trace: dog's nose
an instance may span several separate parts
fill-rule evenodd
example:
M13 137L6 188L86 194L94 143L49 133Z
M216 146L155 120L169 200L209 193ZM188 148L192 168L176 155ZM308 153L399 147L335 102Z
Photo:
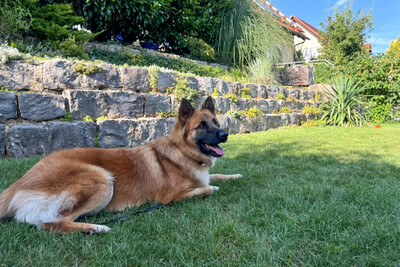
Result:
M229 135L226 131L221 130L223 131L219 131L218 133L218 137L221 141L222 142L226 142L228 138L228 134Z

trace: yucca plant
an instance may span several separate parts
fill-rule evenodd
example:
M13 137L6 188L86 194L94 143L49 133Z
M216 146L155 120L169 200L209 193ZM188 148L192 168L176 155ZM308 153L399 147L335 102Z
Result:
M361 127L368 124L367 122L364 110L365 103L360 94L365 88L360 86L359 83L348 77L344 76L340 76L333 79L330 88L324 87L323 94L327 100L323 103L322 107L324 111L322 118L327 124L335 126L346 126L353 125Z

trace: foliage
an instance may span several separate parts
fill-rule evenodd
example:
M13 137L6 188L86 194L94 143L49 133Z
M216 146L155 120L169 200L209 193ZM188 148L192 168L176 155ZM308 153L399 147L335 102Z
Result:
M279 93L276 95L276 99L279 100L285 100L286 99L284 94L283 93Z
M323 29L321 43L322 47L321 52L321 57L337 64L345 63L350 57L357 53L365 51L364 46L367 37L367 33L373 28L372 17L372 12L367 14L363 11L359 11L355 14L352 9L352 1L339 13L336 7L333 16L334 17L328 16L325 22L320 24Z
M241 97L247 99L251 99L251 89L247 87L245 87L241 89Z
M214 88L214 90L212 94L211 95L212 97L216 97L220 95L217 89L218 88Z
M86 115L83 119L83 121L90 122L95 122L95 121L90 115Z
M235 110L230 110L226 112L226 115L229 115L237 119L241 119L243 114L242 112Z
M310 119L301 123L301 126L306 127L324 126L326 125L326 122L323 120L316 118L312 119Z
M190 37L188 37L186 43L187 41L187 48L189 51L188 57L204 61L211 62L215 61L215 52L213 47L205 42L204 40L198 38Z
M223 96L227 98L232 102L236 102L235 103L239 101L239 97L236 95L232 93L228 93Z
M17 49L6 44L4 44L0 43L0 63L2 63L4 64L12 60L26 59L30 57L30 55L19 52L18 49Z
M167 112L156 112L156 116L159 117L164 118L177 117L178 113L175 111L171 111Z
M158 90L158 76L160 72L160 67L156 65L152 65L148 68L149 76L149 86L152 92L157 92Z
M255 118L261 116L263 114L261 110L257 108L251 108L247 110L246 109L245 113L248 117Z
M390 120L390 112L392 108L392 104L385 101L385 97L383 96L375 96L370 99L370 100L368 104L369 108L368 110L369 112L369 117L370 115L369 121L376 123L383 123L389 120Z
M364 103L359 94L365 89L352 79L345 76L339 76L332 81L331 90L325 88L323 92L325 97L329 99L322 104L324 112L321 119L326 121L328 125L339 126L344 126L353 125L361 127L367 124L366 118L364 112Z
M103 68L100 66L96 64L86 64L81 62L72 66L73 70L80 73L85 75L89 75L102 72Z
M292 110L288 107L283 107L281 108L280 108L279 112L282 113L292 113Z
M286 98L287 101L296 102L298 101L298 99L294 97L290 96Z
M72 115L69 111L67 111L65 116L60 118L60 121L69 122L75 121L74 120L74 119Z
M52 44L60 44L55 46L57 47L58 46L63 57L76 57L82 59L88 59L88 56L86 55L84 47L79 43L76 40L75 36L71 35L68 38L60 42L55 42Z
M323 112L320 108L314 107L316 106L306 104L304 108L302 109L302 113L312 115L319 115L323 113Z
M177 101L179 101L184 98L188 100L193 106L197 106L199 100L201 95L199 90L193 89L189 87L188 82L185 78L178 77L174 86L171 91L169 92L175 96Z
M20 38L22 34L28 31L32 24L31 15L29 10L21 4L21 0L2 0L0 3L0 39L4 40L9 39Z
M395 59L400 60L400 35L396 41L391 41L390 47L389 48L386 53L387 56L390 57L397 58Z
M204 77L217 77L232 81L248 81L245 74L235 69L225 70L219 67L206 66L200 65L187 59L181 58L170 58L153 55L147 53L137 54L132 54L128 52L112 52L104 50L98 50L96 49L88 53L90 58L105 61L112 64L134 66L148 66L155 65L183 73L190 73Z
M180 53L187 52L187 37L201 38L207 42L211 41L215 35L216 27L219 23L222 10L231 6L230 0L219 0L215 1L205 0L185 0L181 1L167 0L147 0L133 1L115 0L111 1L97 0L85 1L87 0L42 0L47 3L58 2L73 2L75 10L77 14L84 17L86 21L85 26L93 32L105 31L97 38L100 40L106 40L118 36L126 43L131 43L137 40L144 42L150 42L162 45L167 50Z

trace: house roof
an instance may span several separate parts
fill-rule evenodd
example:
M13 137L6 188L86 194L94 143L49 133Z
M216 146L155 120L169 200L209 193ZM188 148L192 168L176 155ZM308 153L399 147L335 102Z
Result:
M293 21L287 17L285 15L269 2L265 0L253 0L259 7L265 11L268 11L271 15L272 13L271 19L290 31L293 34L303 39L309 39L303 32L303 30Z
M320 40L321 38L320 33L319 35L319 30L313 26L304 21L297 17L293 15L289 18L300 25Z

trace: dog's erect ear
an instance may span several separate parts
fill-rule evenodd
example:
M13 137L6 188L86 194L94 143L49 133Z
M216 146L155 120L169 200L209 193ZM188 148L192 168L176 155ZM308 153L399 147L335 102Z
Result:
M210 96L208 96L204 102L202 106L202 109L207 109L213 114L215 114L215 110L213 98Z
M194 112L195 111L193 107L188 100L184 99L182 99L180 104L179 113L179 120L183 123L184 123L189 119L191 118Z

